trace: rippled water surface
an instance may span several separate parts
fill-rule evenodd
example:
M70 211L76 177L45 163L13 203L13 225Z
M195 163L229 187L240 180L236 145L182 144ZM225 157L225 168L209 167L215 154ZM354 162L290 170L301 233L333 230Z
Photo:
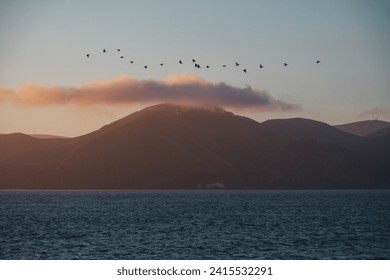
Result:
M0 192L0 259L390 259L390 191L256 191L152 192L37 192Z

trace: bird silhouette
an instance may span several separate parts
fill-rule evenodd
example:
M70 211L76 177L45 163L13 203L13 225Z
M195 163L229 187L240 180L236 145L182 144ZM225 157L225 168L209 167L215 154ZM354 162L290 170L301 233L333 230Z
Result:
M194 63L194 67L197 68L201 68L200 64L196 63L196 59L192 58L192 62ZM249 72L248 71L248 69L246 68L241 70L245 73ZM85 57L90 58L91 54L89 53L87 53ZM265 67L261 64L259 64L259 68L262 69ZM235 66L240 66L240 63L236 62L235 61ZM284 62L283 65L284 67L288 66L288 63ZM183 60L178 60L179 64L183 64ZM315 60L316 64L318 64L322 61L318 60ZM105 53L109 52L104 48L102 52ZM144 65L144 69L148 69L148 65ZM211 68L211 66L210 65L206 65L205 68ZM225 64L222 65L223 69L224 68L228 66ZM129 63L134 64L134 62L132 59ZM117 52L119 52L122 50L119 48L118 47ZM164 63L163 63L158 64L163 67ZM123 59L124 57L125 56L121 55L120 58Z

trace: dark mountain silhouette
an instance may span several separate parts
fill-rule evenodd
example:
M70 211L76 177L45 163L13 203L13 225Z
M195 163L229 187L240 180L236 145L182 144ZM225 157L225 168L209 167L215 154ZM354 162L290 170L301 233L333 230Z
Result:
M298 118L293 118L291 119L279 119L269 120L263 123L263 127L264 126L274 131L295 139L310 139L315 140L319 142L326 143L331 143L351 148L352 147L365 145L367 141L364 138L341 131L325 123L308 119Z
M167 104L161 104L144 109L103 127L96 131L76 138L58 139L39 139L21 134L0 135L0 188L50 189L193 189L213 187L240 188L379 188L390 187L389 160L385 157L390 149L390 142L385 138L364 138L349 134L323 123L302 119L273 120L262 123L243 117L237 116L218 107L190 107Z
M56 138L42 139L20 133L14 133L10 134L6 134L0 135L0 161L20 155L24 155L36 151L45 150L52 147L63 144L65 138Z
M354 134L360 136L368 136L373 133L380 130L385 128L390 127L390 122L383 121L377 120L365 120L367 121L362 121L344 124L334 126L337 128L348 133Z
M378 138L389 139L390 137L390 126L388 127L386 127L382 129L376 131L366 136L369 136L367 137Z

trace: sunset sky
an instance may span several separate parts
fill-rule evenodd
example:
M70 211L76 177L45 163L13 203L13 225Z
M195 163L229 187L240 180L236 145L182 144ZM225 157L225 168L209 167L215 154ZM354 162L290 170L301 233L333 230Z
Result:
M273 118L303 117L338 124L379 117L390 122L390 30L390 2L385 0L332 0L322 1L308 0L286 1L262 0L222 1L211 0L185 1L179 0L131 1L54 1L6 0L0 3L0 133L22 132L75 136L89 132L149 105L166 102L205 103L216 105L260 121ZM199 70L192 65L193 57L203 67Z

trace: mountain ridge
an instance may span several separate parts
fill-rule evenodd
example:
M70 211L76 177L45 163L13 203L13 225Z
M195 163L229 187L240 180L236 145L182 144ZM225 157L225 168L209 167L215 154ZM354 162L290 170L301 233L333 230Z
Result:
M379 120L364 120L366 121L361 121L343 124L333 126L339 129L348 133L356 135L365 137L370 135L374 133L379 130L390 127L390 122L383 121Z
M187 107L170 104L160 104L143 109L88 134L73 138L61 139L32 139L17 135L0 135L0 141L5 149L0 150L0 188L65 189L196 189L217 185L227 188L248 188L252 189L275 188L345 188L390 187L390 179L386 172L389 162L382 155L382 150L390 147L388 140L365 138L348 134L324 123L303 119L274 120L260 123L248 118L239 116L218 107L209 108ZM10 138L24 138L20 143L12 142Z

